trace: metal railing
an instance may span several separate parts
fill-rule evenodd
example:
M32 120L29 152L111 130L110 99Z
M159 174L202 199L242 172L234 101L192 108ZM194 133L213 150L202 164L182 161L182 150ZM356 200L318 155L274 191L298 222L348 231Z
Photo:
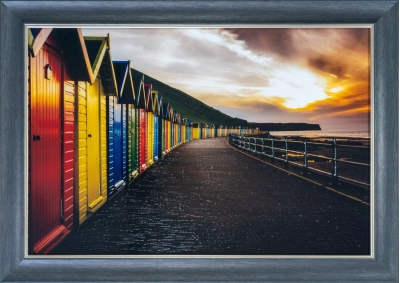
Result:
M339 172L341 172L340 179L364 186L370 187L370 165L369 161L370 155L370 147L362 145L338 144L337 138L333 138L329 143L325 142L313 141L312 139L296 140L288 139L286 136L284 139L270 138L263 138L240 135L229 134L229 142L233 145L244 150L270 158L271 164L277 160L282 161L285 168L288 168L289 164L303 168L303 174L308 174L310 170L325 175L331 176L335 184L339 181ZM314 166L309 166L311 162Z

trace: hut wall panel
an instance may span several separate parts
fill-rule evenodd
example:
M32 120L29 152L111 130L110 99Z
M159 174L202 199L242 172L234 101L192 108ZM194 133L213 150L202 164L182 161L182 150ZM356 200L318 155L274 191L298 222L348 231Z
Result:
M164 149L163 151L164 145L163 147L164 141L164 121L160 115L158 118L158 141L157 145L158 149L158 159L162 159Z
M108 197L112 197L115 193L124 187L126 180L126 153L126 108L122 104L118 104L117 98L113 96L107 98L108 129L107 133L108 137L108 144L109 148L108 153Z
M147 165L148 167L152 165L154 162L153 158L154 156L154 143L153 145L154 139L154 117L153 113L149 112L147 114Z
M61 115L62 101L62 74L61 55L50 47L45 44L35 58L29 58L30 72L29 76L30 80L29 89L29 142L28 146L29 150L29 189L30 198L29 205L29 250L32 251L34 246L42 242L44 237L62 225L61 213L62 185L62 168L61 137L62 119ZM48 63L52 68L52 74L50 80L45 79L45 67ZM33 141L33 135L40 135L40 140Z
M107 196L107 108L106 104L107 98L105 95L101 95L100 98L100 148L101 164L100 170L101 186L101 195L106 198ZM106 93L101 83L101 94Z
M128 139L128 178L129 180L133 179L136 174L138 173L137 152L137 117L138 113L137 109L135 109L133 105L129 104L128 106L127 104L128 110L127 109L128 125L128 133L127 131Z
M192 133L193 139L199 139L200 137L200 129L198 128L192 128Z
M159 157L162 157L165 153L165 120L160 117L159 126L160 124L160 133L159 138L160 138L159 142L160 146L159 153Z
M132 129L132 107L131 103L126 105L127 109L127 119L128 129L127 138L128 146L127 153L128 159L127 157L128 167L128 181L131 180L131 176L133 171L132 161L133 163L132 156L132 147L133 141Z
M99 208L106 201L106 194L103 195L101 172L101 165L104 161L101 152L101 143L102 137L101 128L101 124L106 122L102 120L101 107L102 99L104 99L104 91L102 88L102 83L100 78L98 77L92 85L86 82L87 96L87 138L86 136L87 144L87 168L88 187L86 188L88 197L87 201L88 207L92 213ZM94 207L90 208L90 205L94 202L98 204ZM89 213L86 218L90 215Z
M175 143L175 124L171 122L171 151L174 147Z
M171 120L170 125L170 148L169 148L171 151L174 145L174 132L175 132L174 128L174 124L172 122Z
M182 128L180 124L177 124L177 129L178 133L177 140L177 145L180 145L182 141Z
M164 135L163 137L164 141L164 145L163 150L164 154L168 153L169 150L168 145L169 129L168 120L164 120Z
M78 224L80 224L86 219L87 205L87 187L88 183L87 178L87 114L87 87L85 82L77 82L77 126L76 130L78 135L77 136L77 149L76 153L78 162L77 165L78 173L77 171L76 186L77 195L78 199L76 205Z
M127 181L128 163L127 165L127 145L128 147L127 140L127 108L123 105L119 105L119 106L121 110L121 130L122 154L122 160L121 177L120 181L121 180Z
M159 134L159 116L154 115L154 119L153 142L153 159L155 163L158 159L159 145L158 146Z
M108 181L107 189L109 196L115 184L114 163L115 165L114 156L114 98L115 97L111 96L107 98L107 124L108 150L107 154L108 158L107 163L108 179Z
M173 143L173 147L177 147L176 146L178 142L178 129L177 124L174 123L173 126L174 130Z
M139 116L139 169L140 173L147 169L147 117L147 111L144 109L140 109Z

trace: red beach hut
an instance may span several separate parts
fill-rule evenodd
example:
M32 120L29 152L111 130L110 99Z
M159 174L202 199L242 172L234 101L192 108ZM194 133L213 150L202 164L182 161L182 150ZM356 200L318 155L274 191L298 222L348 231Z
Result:
M62 240L72 229L74 221L74 160L75 134L74 129L76 81L84 81L93 82L94 79L82 33L80 29L57 29L46 28L42 29L29 29L29 56L29 73L28 99L29 107L28 113L29 119L28 125L29 137L28 148L29 160L28 165L29 171L28 175L29 205L28 250L30 254L46 254Z

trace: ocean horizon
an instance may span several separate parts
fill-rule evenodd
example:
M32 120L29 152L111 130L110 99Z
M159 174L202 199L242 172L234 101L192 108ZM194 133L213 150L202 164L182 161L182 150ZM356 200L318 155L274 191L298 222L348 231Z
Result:
M326 137L347 138L355 138L370 139L370 131L355 131L333 130L314 130L312 131L270 131L270 134L274 136L298 136L312 138Z

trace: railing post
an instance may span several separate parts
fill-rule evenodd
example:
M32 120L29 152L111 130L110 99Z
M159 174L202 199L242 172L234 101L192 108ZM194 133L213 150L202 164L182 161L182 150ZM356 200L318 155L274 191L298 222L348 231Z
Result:
M335 184L339 183L338 182L337 163L337 149L336 144L337 146L336 139L337 138L333 138L332 144L333 148L333 170L332 174L333 182Z
M262 139L261 137L262 145L262 154L266 155L265 154L264 141L263 137Z
M271 163L274 163L274 142L272 137L271 140Z
M304 175L308 175L308 165L307 150L307 141L305 138L304 143L304 158L303 173Z
M253 140L254 138L254 154L256 154L257 150L257 140L254 136Z
M285 138L285 157L284 168L288 168L288 140L286 136Z

